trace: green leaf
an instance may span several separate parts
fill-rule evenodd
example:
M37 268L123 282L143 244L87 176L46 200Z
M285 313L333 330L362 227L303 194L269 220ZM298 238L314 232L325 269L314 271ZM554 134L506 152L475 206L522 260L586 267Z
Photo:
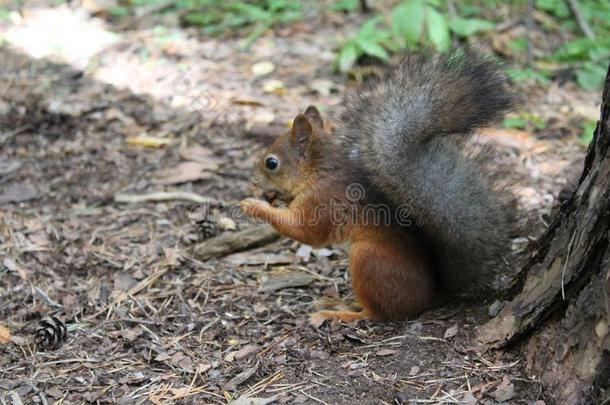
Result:
M580 139L583 143L588 144L590 143L593 138L595 130L597 126L597 122L595 121L587 121L583 123L582 128L583 130L581 134Z
M528 121L527 119L519 118L514 117L516 118L505 118L502 123L502 126L506 128L510 128L523 129L527 127Z
M371 55L383 60L388 60L389 56L386 50L379 44L375 42L360 40L356 42L359 47L367 54Z
M408 43L413 44L417 43L421 37L425 20L425 9L423 0L412 0L396 7L393 11L391 17L391 28L394 35L402 39L406 39Z
M109 12L112 16L119 17L123 17L127 15L128 15L130 10L126 7L117 5L118 6L114 6L110 7Z
M360 55L360 53L355 43L351 42L343 47L340 52L337 58L337 63L340 71L344 72L351 68L356 61Z
M376 36L378 28L377 25L381 19L380 17L374 17L365 22L361 27L357 34L357 38L367 39Z
M426 21L428 37L438 50L443 52L449 50L451 45L450 40L449 26L444 16L435 9L430 6L426 7L427 15Z
M585 89L589 90L593 90L601 88L606 73L605 69L598 65L592 64L587 64L582 68L577 70L576 75L578 84Z
M467 37L475 34L481 32L490 30L494 27L494 23L490 21L482 19L472 18L467 19L465 18L457 17L450 21L449 24L450 29L458 35L463 37Z
M359 4L358 0L336 0L331 6L331 10L336 11L354 11L358 8L358 4Z

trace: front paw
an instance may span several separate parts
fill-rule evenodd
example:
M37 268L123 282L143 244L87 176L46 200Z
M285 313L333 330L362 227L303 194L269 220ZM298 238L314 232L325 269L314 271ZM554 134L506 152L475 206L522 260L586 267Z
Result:
M248 198L240 201L240 206L241 210L249 216L254 218L261 219L267 219L267 214L272 205L264 201L253 198Z

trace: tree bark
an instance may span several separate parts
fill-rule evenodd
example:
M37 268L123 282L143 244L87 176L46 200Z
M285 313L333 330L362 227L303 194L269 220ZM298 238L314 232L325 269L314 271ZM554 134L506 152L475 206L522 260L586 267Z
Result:
M520 292L510 301L505 303L497 316L477 329L476 338L486 348L520 347L525 355L528 371L542 381L551 396L560 404L608 403L610 399L610 245L610 67L602 96L601 117L588 150L584 168L577 189L571 198L563 205L547 230L533 246L533 252L524 269Z

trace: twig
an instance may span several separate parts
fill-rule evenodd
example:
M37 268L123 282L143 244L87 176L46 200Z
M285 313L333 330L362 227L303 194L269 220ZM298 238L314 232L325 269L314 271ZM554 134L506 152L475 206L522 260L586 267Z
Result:
M533 60L532 38L533 26L533 18L534 4L534 0L527 0L527 9L525 18L526 32L526 37L527 41L526 46L526 66L531 67Z
M274 242L279 238L279 234L269 225L263 225L238 232L219 236L208 240L193 247L193 255L199 260L205 261L211 258L223 256L237 251L241 251L268 244Z
M156 192L142 195L134 194L116 194L114 197L114 202L119 203L134 203L154 201L155 202L163 201L180 200L201 204L217 205L218 201L195 193L179 191L175 191L171 192Z
M574 0L567 0L568 5L580 29L584 35L593 40L596 36L594 32L584 17L580 9L578 2Z

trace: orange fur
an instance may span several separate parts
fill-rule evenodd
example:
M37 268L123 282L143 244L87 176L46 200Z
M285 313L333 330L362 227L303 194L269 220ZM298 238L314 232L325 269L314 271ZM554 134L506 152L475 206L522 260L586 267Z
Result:
M276 191L289 203L288 208L277 208L264 201L251 198L242 201L241 207L248 215L268 222L281 234L315 247L350 241L349 264L354 292L362 307L362 311L319 311L312 315L312 323L320 323L325 319L337 318L347 322L361 319L384 320L400 320L414 317L431 305L434 286L433 271L427 247L409 228L391 224L379 224L369 223L363 210L363 201L350 201L346 195L345 162L336 163L340 170L320 170L320 162L338 159L332 151L328 151L328 138L322 133L321 118L308 108L311 122L303 115L297 116L291 132L280 138L269 149L266 156L275 156L281 161L282 169L265 173L264 158L259 165L259 182L266 183L258 186ZM333 204L342 206L349 214L342 221L334 217L330 210L324 211L319 208L333 206Z

